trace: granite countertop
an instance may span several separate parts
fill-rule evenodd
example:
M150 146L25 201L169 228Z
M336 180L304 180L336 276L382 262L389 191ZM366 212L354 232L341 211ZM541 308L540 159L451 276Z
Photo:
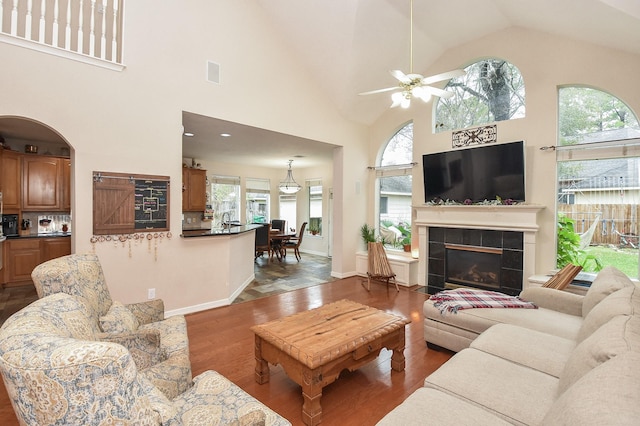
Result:
M68 232L65 233L61 232L55 232L53 233L48 233L32 234L20 235L6 236L7 239L16 239L37 238L49 238L66 237L70 237L72 233Z
M214 229L186 229L182 231L181 237L185 238L200 237L208 237L223 236L236 235L255 230L264 225L256 224L246 224L248 225L232 226L227 229L218 228Z

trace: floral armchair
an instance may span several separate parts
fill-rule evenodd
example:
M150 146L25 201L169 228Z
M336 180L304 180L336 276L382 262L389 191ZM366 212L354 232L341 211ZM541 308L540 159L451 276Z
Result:
M185 391L192 385L192 378L186 322L184 316L174 316L164 319L164 302L159 299L146 302L124 305L111 298L98 257L93 254L74 254L50 260L39 265L31 273L39 298L58 293L65 293L76 297L87 306L93 331L100 340L113 342L126 346L142 374L164 393L168 398L172 398Z
M130 352L120 344L101 341L89 308L76 297L61 292L38 300L11 316L0 328L0 369L10 401L20 423L24 425L50 425L54 424L85 425L111 424L130 425L291 425L284 419L215 371L207 371L194 378L192 387L170 399L140 372Z

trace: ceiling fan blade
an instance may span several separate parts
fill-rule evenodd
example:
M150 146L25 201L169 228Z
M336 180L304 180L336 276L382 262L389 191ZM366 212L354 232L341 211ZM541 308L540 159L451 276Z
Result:
M442 98L450 98L455 95L454 94L453 92L448 91L437 88L430 86L422 86L423 89L427 91L431 94Z
M409 77L400 70L394 70L390 71L391 75L402 83L409 83L411 82L411 78Z
M445 80L447 80L465 75L467 73L463 70L459 69L458 70L454 70L447 72L431 76L423 78L421 83L426 85Z
M359 95L367 95L381 93L390 91L395 90L400 88L397 86L394 87L392 87L374 90L365 92L359 93Z

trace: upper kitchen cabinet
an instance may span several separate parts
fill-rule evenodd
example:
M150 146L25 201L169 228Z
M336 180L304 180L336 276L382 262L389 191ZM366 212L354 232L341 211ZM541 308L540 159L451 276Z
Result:
M65 159L56 157L34 156L27 155L23 157L22 174L22 211L45 211L49 212L58 211L65 211L65 194L70 192L65 188L64 175Z
M206 207L206 170L188 168L183 167L182 171L183 189L183 195L182 210L187 212L190 211L204 211Z
M22 155L14 151L2 150L0 191L2 192L4 209L5 213L13 213L18 211L21 207L21 161Z

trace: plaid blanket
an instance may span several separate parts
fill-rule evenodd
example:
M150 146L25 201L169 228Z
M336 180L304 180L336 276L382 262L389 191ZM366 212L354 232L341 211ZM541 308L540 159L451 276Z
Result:
M537 309L537 306L530 302L524 301L518 297L512 296L497 292L465 288L460 288L456 289L441 291L429 297L434 303L434 307L438 308L441 314L448 312L457 313L459 309L482 308L516 308Z

